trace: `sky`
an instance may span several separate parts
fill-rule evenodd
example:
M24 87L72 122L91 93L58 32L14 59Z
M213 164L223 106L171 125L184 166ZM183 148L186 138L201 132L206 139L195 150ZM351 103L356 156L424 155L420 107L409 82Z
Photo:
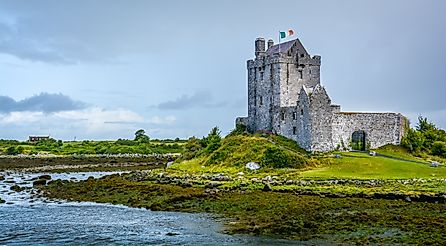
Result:
M322 55L321 82L327 90L334 104L340 104L343 111L388 112L401 112L415 124L419 115L424 116L441 128L446 128L446 14L446 1L436 0L310 1L205 1L152 1L84 0L50 1L0 0L0 139L14 139L25 140L30 135L46 135L65 140L133 138L135 130L144 129L151 138L201 137L217 125L224 135L234 128L235 117L247 115L247 81L246 60L254 58L254 41L257 37L272 38L277 42L279 31L293 29L310 54Z

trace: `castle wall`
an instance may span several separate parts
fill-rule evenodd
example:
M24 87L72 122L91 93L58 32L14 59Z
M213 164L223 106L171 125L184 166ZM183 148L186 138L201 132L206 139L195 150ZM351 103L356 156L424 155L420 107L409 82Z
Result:
M331 101L328 95L323 87L317 86L313 92L310 98L310 108L311 130L312 134L311 145L311 151L328 151L333 149L332 137L333 115L333 109L331 106Z
M388 144L400 144L401 139L404 132L405 122L406 121L405 117L400 114L394 113L351 113L342 112L333 114L333 132L332 139L334 147L341 146L341 138L347 148L351 141L352 135L354 131L363 130L366 134L366 144L370 144L370 148L376 148Z

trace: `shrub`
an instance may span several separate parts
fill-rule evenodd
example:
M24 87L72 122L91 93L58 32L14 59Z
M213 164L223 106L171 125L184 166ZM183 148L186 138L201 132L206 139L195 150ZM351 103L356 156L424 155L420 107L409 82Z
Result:
M446 142L437 141L432 144L432 148L431 150L433 155L437 155L446 158Z
M302 166L306 164L307 163L306 158L294 152L289 151L282 148L277 147L273 146L274 147L268 147L265 152L261 162L264 166L267 166L275 168L297 168Z

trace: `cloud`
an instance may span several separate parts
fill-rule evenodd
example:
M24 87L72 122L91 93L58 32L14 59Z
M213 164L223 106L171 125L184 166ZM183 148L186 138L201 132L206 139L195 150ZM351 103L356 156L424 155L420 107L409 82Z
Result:
M163 110L177 110L188 109L198 107L213 108L217 108L225 106L228 103L224 102L213 102L213 99L211 93L207 91L198 91L191 95L184 94L177 98L173 100L168 101L158 104L156 107Z
M75 110L87 108L87 104L79 101L76 101L67 96L60 93L56 94L45 93L41 93L31 97L16 101L10 97L6 96L0 96L0 113L23 112L23 111L36 112L52 113L57 112Z

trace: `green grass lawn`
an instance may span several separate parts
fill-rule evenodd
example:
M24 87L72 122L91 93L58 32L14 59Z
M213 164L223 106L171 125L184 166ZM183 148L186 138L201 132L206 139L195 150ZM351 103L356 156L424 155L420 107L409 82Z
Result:
M371 179L399 179L422 178L446 178L446 167L443 166L434 168L429 166L429 164L424 164L397 160L375 156L371 156L365 153L341 153L342 157L340 158L333 159L330 165L326 165L302 172L299 177L308 178L338 178Z

